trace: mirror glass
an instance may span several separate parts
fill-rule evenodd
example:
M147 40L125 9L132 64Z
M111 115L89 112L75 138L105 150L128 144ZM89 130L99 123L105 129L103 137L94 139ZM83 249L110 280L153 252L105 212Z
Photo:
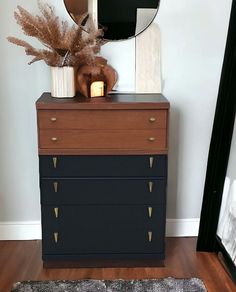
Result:
M104 38L108 40L118 40L127 39L137 35L147 28L151 24L154 19L159 7L160 0L64 0L64 2L68 12L75 22L79 15L86 13L90 13L92 15L95 22L98 27L104 29Z
M227 251L228 255L230 256L236 267L236 243L235 239L236 223L236 117L235 115L234 132L233 130L232 140L229 158L228 162L227 171L225 178L222 199L221 207L218 225L217 234L222 244Z

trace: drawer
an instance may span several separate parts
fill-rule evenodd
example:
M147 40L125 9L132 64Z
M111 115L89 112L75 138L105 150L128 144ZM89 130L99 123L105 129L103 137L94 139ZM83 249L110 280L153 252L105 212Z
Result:
M112 110L108 111L100 110L38 110L38 124L40 129L92 129L90 130L99 129L142 129L163 128L167 128L167 110Z
M154 207L152 217L150 218L146 207L138 207L122 206L118 207L110 206L102 207L90 206L86 207L74 206L64 206L59 212L58 219L52 218L53 209L44 206L42 213L43 231L43 254L54 254L61 253L65 254L88 253L148 253L161 252L163 249L164 234L165 230L164 209L161 207Z
M109 156L88 156L52 156L42 155L39 156L40 172L41 177L115 177L158 177L166 177L167 173L167 155L156 155L152 156L140 155L125 156L125 155Z
M140 206L118 205L117 206L111 205L89 205L85 206L77 205L64 205L59 207L49 206L42 206L42 220L44 228L48 228L52 230L63 231L66 229L71 228L77 230L89 230L93 231L98 230L103 231L114 230L128 230L132 231L142 229L150 229L156 228L157 222L163 221L164 207L161 205L144 205Z
M127 231L117 230L119 231L111 230L106 232L85 230L81 231L77 230L71 231L67 228L64 232L58 233L58 242L55 244L54 233L44 229L42 241L42 248L43 254L59 254L63 255L88 254L117 254L122 253L135 254L162 253L164 250L164 236L163 232L157 231L152 231L152 238L150 243L148 230Z
M143 150L147 149L164 150L167 148L167 144L166 129L154 129L152 130L113 130L115 131L107 130L40 130L39 135L39 145L41 149L109 149L116 149Z
M40 183L41 193L41 203L45 205L53 205L55 206L69 204L94 204L99 205L108 204L127 204L131 205L140 204L164 204L165 200L166 183L166 179L109 179L111 178L103 179L89 179L67 178L63 179L41 179Z

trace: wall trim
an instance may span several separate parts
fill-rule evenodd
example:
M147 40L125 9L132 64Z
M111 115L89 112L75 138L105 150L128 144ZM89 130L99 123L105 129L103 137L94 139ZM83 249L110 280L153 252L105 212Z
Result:
M39 221L18 221L16 222L0 222L0 240L32 240L41 239L41 222Z
M186 219L167 219L166 224L166 236L169 237L194 237L198 236L198 232L200 220L200 218L190 218Z
M20 221L18 222L0 222L0 240L36 240L41 239L41 225L40 221ZM190 218L188 219L167 219L166 224L166 237L194 237L198 235L199 224L200 218Z

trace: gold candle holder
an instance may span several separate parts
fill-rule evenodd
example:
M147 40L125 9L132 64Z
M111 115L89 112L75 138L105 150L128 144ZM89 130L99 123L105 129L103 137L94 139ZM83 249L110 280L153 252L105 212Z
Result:
M105 89L105 85L104 81L95 81L91 83L90 88L90 95L91 99L93 97L103 97L104 95Z

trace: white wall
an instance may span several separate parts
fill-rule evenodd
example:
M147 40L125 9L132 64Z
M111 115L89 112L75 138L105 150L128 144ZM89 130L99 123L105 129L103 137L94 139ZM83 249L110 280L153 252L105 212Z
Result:
M203 1L193 0L172 1L161 1L160 12L157 19L160 25L162 41L162 55L163 93L171 101L170 138L169 175L168 210L168 217L175 218L194 218L199 217L201 207L208 152L219 83L227 33L231 4L232 0L207 0Z
M231 0L207 0L203 1L193 0L182 0L176 1L162 0L156 20L160 25L162 41L162 58L163 92L171 103L168 199L167 213L168 218L191 220L199 217L201 205L208 152L214 113L227 33ZM38 222L40 218L36 121L35 102L42 92L50 90L50 81L49 68L43 63L38 63L28 66L29 58L25 56L23 50L8 43L5 38L10 35L24 37L14 20L13 15L14 10L18 4L33 12L37 12L37 1L19 0L3 1L0 13L1 24L0 29L0 54L1 58L0 79L0 222ZM134 77L135 64L134 59L134 39L123 42L113 43L105 46L102 52L116 69L120 75L118 90L133 91L135 82ZM47 2L57 5L57 11L63 18L67 17L63 5L63 0L51 0Z

